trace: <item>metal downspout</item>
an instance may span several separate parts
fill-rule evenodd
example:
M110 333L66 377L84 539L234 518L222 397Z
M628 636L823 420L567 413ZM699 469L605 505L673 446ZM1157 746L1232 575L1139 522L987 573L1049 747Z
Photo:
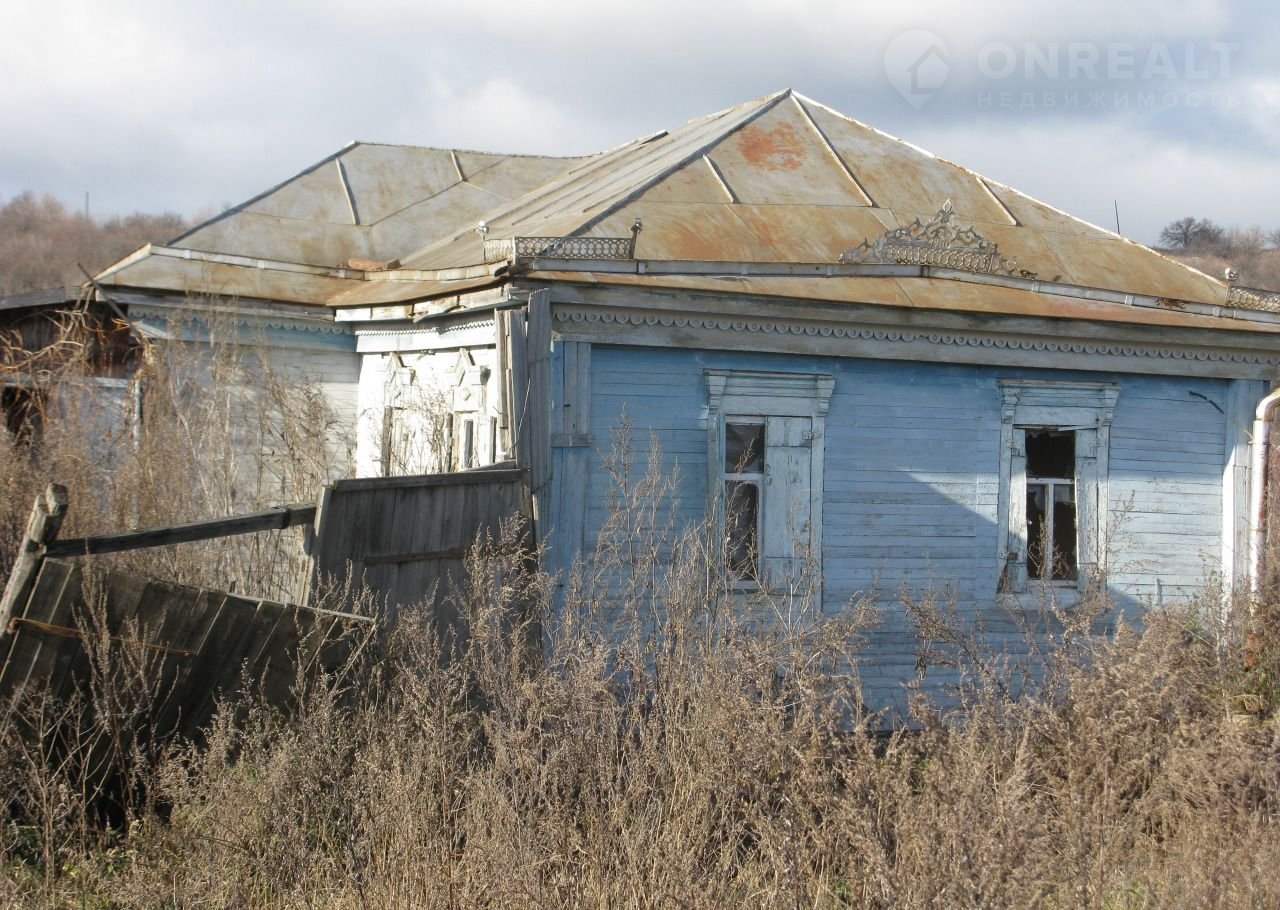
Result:
M1270 431L1269 413L1280 400L1280 387L1264 397L1257 405L1251 438L1250 493L1250 554L1249 571L1250 591L1255 600L1259 596L1262 572L1263 552L1265 537L1265 502L1264 495L1267 455Z

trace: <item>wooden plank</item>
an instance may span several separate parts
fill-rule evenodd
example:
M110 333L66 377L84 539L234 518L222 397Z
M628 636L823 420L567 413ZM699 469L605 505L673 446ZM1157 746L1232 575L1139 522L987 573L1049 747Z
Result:
M198 541L247 533L291 527L312 521L316 510L315 504L294 504L247 515L189 523L175 526L151 528L122 534L60 540L46 546L46 555L51 557L102 554L159 546Z
M186 668L182 681L183 695L175 704L179 734L193 740L211 715L214 702L219 693L213 690L211 682L225 656L224 641L227 630L236 627L236 620L228 615L238 610L240 600L222 592L203 592L206 617L202 634L195 629L191 643L195 656Z
M161 731L178 730L183 727L193 695L190 680L206 643L208 631L217 618L224 596L216 592L199 590L181 612L185 621L173 629L170 643L175 648L190 653L191 657L166 662L164 676L161 681L162 702L156 712L156 728Z
M460 559L466 556L469 548L459 547L454 547L441 550L401 553L372 556L366 557L366 565L375 566L445 559Z
M362 490L382 491L404 487L412 489L439 486L454 486L470 484L487 484L497 482L516 482L525 478L525 472L517 468L501 468L439 474L413 475L379 478L361 478L336 481L332 486L335 493L349 493Z
M261 603L229 595L225 599L215 627L211 629L209 645L202 654L212 659L200 663L200 676L191 675L188 684L193 692L198 693L191 703L190 723L196 726L203 725L212 714L218 699L237 695L241 690L241 671L247 650L251 648L253 639L269 632L272 626L266 624L268 617L258 617Z
M42 567L21 616L51 625L67 625L67 619L71 614L71 606L67 601L68 591L77 596L80 588L77 571L66 563L46 562ZM51 641L15 625L8 633L13 644L0 676L5 692L16 692L35 680L38 666L50 659L50 652L80 650L79 643L69 644L65 640Z
M84 571L76 563L60 562L73 570L74 576L69 578L69 588L64 594L71 608L69 625L79 626L97 621L90 611L101 607L101 618L105 627L100 630L88 625L82 634L115 636L131 643L137 640L133 633L125 629L122 618L134 616L152 584L145 579L122 574L114 577L112 573ZM90 677L90 655L84 650L84 638L75 644L79 650L76 659L63 665L55 670L56 678L49 690L58 698L67 698L76 685L85 683ZM85 596L86 591L103 600L100 605L91 604ZM125 646L120 640L105 645L110 649Z
M527 433L531 442L530 457L531 484L535 495L545 495L550 473L550 452L549 437L551 422L551 314L549 291L543 289L532 292L528 306L529 331L527 340L529 371L528 408L525 420Z
M527 435L529 383L529 355L527 333L527 318L525 314L512 312L509 319L510 341L511 410L510 427L512 442L512 451L519 467L527 470L530 465L530 450Z
M293 698L292 688L297 676L297 661L307 619L298 609L279 606L277 622L253 662L255 669L254 677L260 681L262 697L269 703L285 710L291 709Z
M550 424L550 432L554 435L572 431L573 417L572 384L577 372L577 342L554 342L555 349L550 372L550 396L552 409Z

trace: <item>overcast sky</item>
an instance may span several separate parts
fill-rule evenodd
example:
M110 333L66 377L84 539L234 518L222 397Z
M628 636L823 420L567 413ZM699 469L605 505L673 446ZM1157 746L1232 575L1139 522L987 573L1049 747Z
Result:
M94 215L170 210L193 216L245 200L355 139L511 152L576 153L595 151L788 86L831 107L1095 223L1114 229L1116 203L1123 233L1153 243L1162 224L1186 215L1209 217L1225 225L1280 227L1280 6L1272 0L1043 0L1004 0L983 5L927 2L865 4L851 0L746 1L716 6L660 0L611 5L598 2L434 4L401 0L167 0L0 0L6 35L0 65L0 202L28 189L82 207L87 191Z

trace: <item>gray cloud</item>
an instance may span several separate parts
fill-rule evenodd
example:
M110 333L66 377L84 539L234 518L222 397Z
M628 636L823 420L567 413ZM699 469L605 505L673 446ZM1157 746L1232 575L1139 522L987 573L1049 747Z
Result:
M1280 12L1263 2L1139 2L1118 6L1102 0L991 3L979 13L931 0L904 10L822 0L791 4L752 2L721 8L670 0L616 7L596 3L445 5L435 8L393 0L369 0L358 9L337 0L168 4L48 0L9 11L12 33L24 36L0 62L0 114L7 131L0 148L0 199L30 188L78 204L87 190L98 213L172 209L188 213L244 199L355 139L513 151L578 153L602 148L786 86L1072 212L1112 227L1111 199L1119 199L1124 231L1149 242L1162 224L1186 213L1275 228L1279 181L1280 65L1272 50L1280 36ZM918 107L905 98L885 69L886 47L910 28L933 32L946 49L945 75Z

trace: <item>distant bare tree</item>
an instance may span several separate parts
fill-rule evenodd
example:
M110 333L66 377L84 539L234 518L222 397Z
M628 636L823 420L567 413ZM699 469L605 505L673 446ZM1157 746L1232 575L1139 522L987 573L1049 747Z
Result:
M1225 233L1223 229L1209 219L1186 217L1172 222L1162 229L1159 239L1162 245L1170 248L1184 250L1213 247L1222 241Z
M1245 258L1252 259L1262 253L1267 246L1267 242L1262 230L1258 225L1247 228L1231 228L1227 230L1222 241L1222 255L1231 258Z
M0 294L63 285L78 285L83 279L77 263L92 271L106 266L148 242L163 242L185 230L188 224L183 217L173 213L154 215L139 213L100 221L81 213L69 211L64 204L53 196L24 192L0 206Z

